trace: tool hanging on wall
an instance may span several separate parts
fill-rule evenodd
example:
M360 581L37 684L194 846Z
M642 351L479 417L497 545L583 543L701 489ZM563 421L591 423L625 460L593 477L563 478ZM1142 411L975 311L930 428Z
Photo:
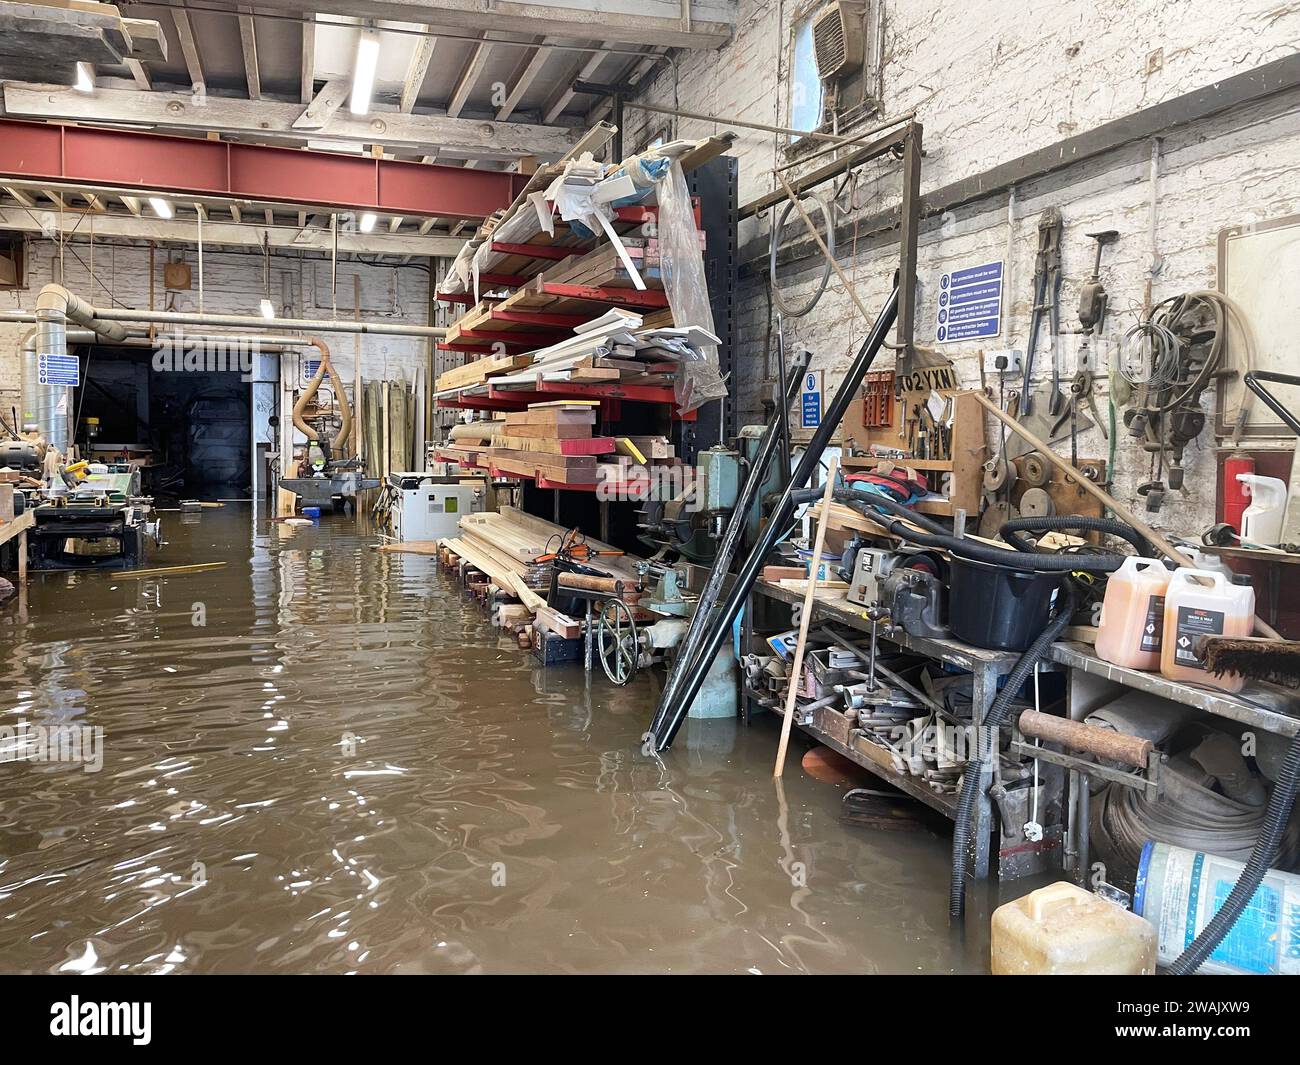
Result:
M1060 252L1063 224L1060 210L1050 207L1041 216L1038 225L1038 247L1035 260L1034 293L1029 335L1023 365L1021 413L1030 413L1032 408L1032 374L1037 343L1044 317L1048 318L1049 332L1049 353L1052 360L1052 397L1050 413L1057 414L1060 391L1055 338L1059 332L1059 296L1061 281L1061 265Z
M1222 368L1226 331L1226 309L1222 299L1207 293L1189 293L1171 297L1155 305L1124 337L1126 348L1136 340L1138 352L1125 351L1121 358L1121 373L1137 387L1134 406L1124 412L1123 421L1129 433L1152 456L1149 480L1137 488L1151 513L1160 509L1168 489L1181 490L1184 482L1183 456L1186 445L1197 438L1205 426L1206 414L1199 403L1203 392L1212 382L1236 372ZM1163 469L1168 465L1167 485Z

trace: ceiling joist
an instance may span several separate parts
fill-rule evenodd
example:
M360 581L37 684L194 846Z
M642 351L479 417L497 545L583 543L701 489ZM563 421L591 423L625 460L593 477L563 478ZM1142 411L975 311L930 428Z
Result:
M101 89L91 96L63 86L8 82L2 88L7 117L43 118L95 124L102 123L147 126L159 132L211 132L299 142L324 136L334 140L426 151L433 144L453 157L510 160L530 155L548 161L564 155L576 142L581 131L571 128L379 111L359 118L339 107L325 125L301 129L298 121L305 115L301 104L243 100L208 95L195 99L186 93L148 92L126 89ZM328 84L317 97L327 95Z
M691 15L683 20L679 0L640 0L637 13L603 9L593 0L573 0L567 5L502 1L486 4L481 0L313 0L309 7L318 14L381 19L437 25L449 29L480 32L509 28L510 32L567 38L589 38L596 32L608 39L627 43L689 49L716 49L731 41L735 7L724 0L694 0L687 9ZM266 11L300 13L304 6L303 0L259 0L258 7Z

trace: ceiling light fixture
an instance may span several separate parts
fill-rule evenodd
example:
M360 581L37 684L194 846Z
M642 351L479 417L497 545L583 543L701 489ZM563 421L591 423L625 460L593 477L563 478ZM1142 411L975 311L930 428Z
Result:
M379 31L364 27L358 40L350 105L351 114L360 116L367 114L371 106L380 47Z
M359 221L359 230L363 233L369 233L374 229L377 222L377 215L373 213L368 212L362 214Z
M77 92L92 93L95 88L94 66L87 62L76 62L74 87Z
M164 199L159 197L149 197L148 202L151 208L158 217L164 219L171 219L173 216L173 209L170 203Z

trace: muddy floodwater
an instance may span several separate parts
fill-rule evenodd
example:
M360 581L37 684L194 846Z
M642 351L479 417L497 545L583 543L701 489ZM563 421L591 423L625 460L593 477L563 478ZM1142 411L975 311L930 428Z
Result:
M622 691L572 665L544 670L492 625L430 558L379 553L348 518L309 527L278 526L239 503L190 519L164 513L165 544L149 566L226 562L222 568L159 579L96 573L33 574L25 622L14 603L0 610L0 969L10 972L244 973L718 972L755 974L985 971L986 945L963 943L947 928L948 835L943 827L904 832L842 824L839 786L808 777L796 743L781 792L772 780L775 724L691 723L662 761L638 750L663 676L645 673ZM34 761L54 725L77 725L82 761Z

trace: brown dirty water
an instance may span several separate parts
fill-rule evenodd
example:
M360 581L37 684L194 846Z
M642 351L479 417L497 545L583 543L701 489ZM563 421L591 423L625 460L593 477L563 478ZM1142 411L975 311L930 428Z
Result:
M430 558L374 552L374 539L340 516L308 528L273 524L244 504L196 516L163 515L167 544L150 558L150 567L225 560L226 567L182 576L133 579L106 573L33 574L26 622L11 604L0 616L0 726L71 724L102 731L102 768L17 758L19 740L0 741L0 969L6 972L363 973L639 972L824 973L985 971L986 945L961 944L946 922L949 834L864 828L840 823L841 788L806 776L795 748L781 793L772 780L774 723L691 722L661 761L639 750L663 675L645 672L623 691L573 665L544 669L501 634Z

